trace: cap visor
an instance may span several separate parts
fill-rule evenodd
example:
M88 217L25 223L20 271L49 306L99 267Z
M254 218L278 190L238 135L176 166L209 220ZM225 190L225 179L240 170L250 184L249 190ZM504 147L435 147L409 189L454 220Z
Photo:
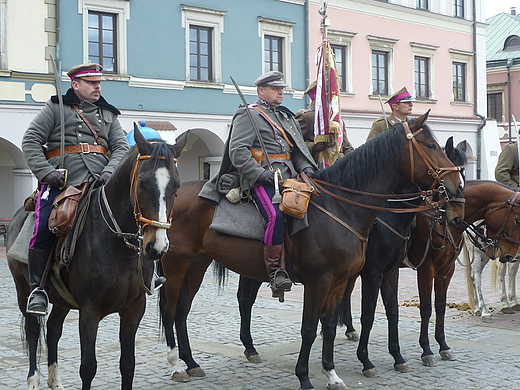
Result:
M76 77L89 81L104 81L107 80L103 77L99 76L86 76L84 77Z

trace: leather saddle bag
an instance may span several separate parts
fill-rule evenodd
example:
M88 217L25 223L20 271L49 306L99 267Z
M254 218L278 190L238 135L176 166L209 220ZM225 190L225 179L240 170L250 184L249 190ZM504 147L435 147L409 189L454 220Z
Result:
M307 210L312 192L313 192L308 184L299 181L295 179L286 179L282 185L283 189L282 194L282 201L279 206L280 210L287 215L291 216L298 219L303 219Z
M59 194L54 200L49 218L48 225L49 229L57 236L62 236L66 234L71 230L74 218L80 201L84 192L87 187L86 183L79 188L72 186L67 187L64 191Z

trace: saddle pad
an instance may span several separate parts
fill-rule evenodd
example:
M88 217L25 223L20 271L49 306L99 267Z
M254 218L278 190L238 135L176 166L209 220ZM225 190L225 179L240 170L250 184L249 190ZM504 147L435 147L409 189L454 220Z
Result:
M35 212L29 212L19 233L14 242L7 252L7 257L14 259L18 261L26 264L28 263L29 243L32 237L34 232L35 220Z
M253 202L248 202L243 204L239 202L234 204L230 202L224 196L216 207L210 228L218 232L238 237L263 241L265 226L265 222L259 211Z

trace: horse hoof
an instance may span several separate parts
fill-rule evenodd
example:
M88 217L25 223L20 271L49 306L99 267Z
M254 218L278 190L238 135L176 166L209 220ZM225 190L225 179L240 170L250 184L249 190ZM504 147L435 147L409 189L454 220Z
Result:
M394 369L399 372L403 373L412 371L411 367L405 362L400 364L394 365Z
M501 312L505 314L514 314L514 310L511 308L509 307L505 307L501 309Z
M206 375L204 371L201 367L196 367L187 371L187 374L191 377L205 377Z
M421 358L424 366L434 367L438 365L437 364L435 357L432 355L422 356Z
M189 382L190 380L190 376L184 371L180 371L182 372L175 372L171 375L171 379L176 382Z
M342 383L337 384L333 384L327 385L327 389L330 390L349 390L347 386L342 382Z
M262 360L259 354L254 354L250 355L246 355L247 360L251 363L261 363L262 361Z
M371 368L363 371L363 375L370 378L377 377L380 375L376 368Z
M348 340L358 342L359 340L359 335L356 331L348 332L346 330L345 335Z
M456 360L454 353L452 349L447 349L449 350L443 350L439 352L443 361L448 361Z
M513 306L512 309L515 311L520 311L520 304L517 304Z

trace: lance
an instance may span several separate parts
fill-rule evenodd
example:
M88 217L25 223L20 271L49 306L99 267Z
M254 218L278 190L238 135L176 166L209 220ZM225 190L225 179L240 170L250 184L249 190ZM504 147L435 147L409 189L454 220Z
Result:
M387 131L388 129L388 123L386 114L384 109L384 105L381 97L380 94L378 94L379 100L381 107L385 123L386 127Z
M64 112L63 99L61 87L61 82L57 68L57 62L51 54L50 57L55 77L55 81L59 107L60 134L60 156L59 167L58 171L63 174L64 178L64 185L60 189L65 188L67 180L68 172L64 167L64 151L65 135Z

